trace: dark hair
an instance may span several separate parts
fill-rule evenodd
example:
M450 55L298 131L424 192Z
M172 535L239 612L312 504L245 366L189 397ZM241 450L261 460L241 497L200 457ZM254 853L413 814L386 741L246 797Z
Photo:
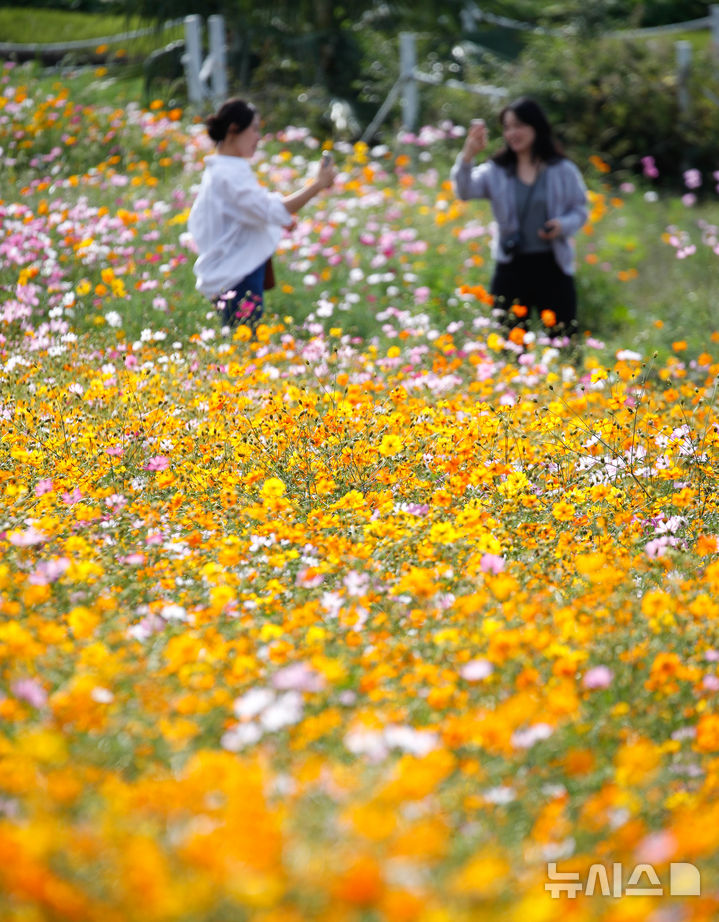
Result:
M546 163L553 163L565 157L561 146L554 138L551 126L541 106L534 100L528 97L521 97L503 108L499 114L500 125L504 128L504 119L507 112L512 112L519 121L532 127L536 133L532 148L533 157ZM518 159L515 153L506 145L490 159L502 167L512 167L516 165Z
M239 133L249 127L256 115L256 110L254 106L239 98L231 98L222 104L217 112L207 118L205 122L209 136L215 142L222 142L229 133Z

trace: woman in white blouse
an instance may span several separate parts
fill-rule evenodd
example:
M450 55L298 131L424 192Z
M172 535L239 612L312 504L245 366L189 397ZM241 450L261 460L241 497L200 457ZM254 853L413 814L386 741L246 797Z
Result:
M259 116L252 105L240 99L228 99L206 122L209 137L216 143L216 153L207 157L200 187L189 216L188 229L197 247L198 257L194 265L197 289L213 301L221 312L223 325L232 327L242 322L254 327L262 316L266 274L283 229L292 226L294 214L321 191L332 185L336 175L331 158L323 157L314 181L285 198L262 188L248 163L254 155L261 137Z

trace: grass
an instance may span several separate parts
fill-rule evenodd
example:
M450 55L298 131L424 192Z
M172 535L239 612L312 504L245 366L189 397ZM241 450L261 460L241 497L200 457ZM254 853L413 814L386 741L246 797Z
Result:
M715 299L717 256L710 246L701 243L703 226L719 226L719 202L710 198L692 207L685 206L674 196L647 201L642 190L625 197L623 207L609 214L597 234L595 251L601 260L621 260L620 271L630 269L632 277L623 283L614 278L610 287L604 286L606 299L603 309L609 311L608 324L597 318L609 343L615 349L630 340L649 353L658 350L663 357L670 353L673 341L687 340L694 351L700 350L717 326ZM676 249L667 242L667 228L679 228L696 247L696 252L678 259ZM594 313L601 305L599 297L601 287L598 274L585 268L586 279L585 292ZM618 322L612 323L613 312Z
M48 9L41 10L18 7L0 7L0 34L3 42L18 44L50 44L109 38L148 28L155 28L156 24L136 17L113 15L103 15ZM95 58L118 58L133 61L146 57L151 51L183 36L183 26L179 25L171 28L158 28L151 34L130 39L124 42L110 42L106 50L89 49Z

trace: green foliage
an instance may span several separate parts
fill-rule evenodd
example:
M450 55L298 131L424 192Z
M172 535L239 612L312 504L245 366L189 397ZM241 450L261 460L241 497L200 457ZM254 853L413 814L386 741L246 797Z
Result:
M719 83L709 54L698 57L694 64L690 86L691 107L686 117L680 112L671 44L665 40L637 41L615 38L596 38L590 41L540 38L531 44L512 80L511 88L515 93L529 92L543 103L562 137L572 150L582 152L600 152L615 170L636 170L640 158L648 154L654 157L662 177L677 181L682 171L692 167L707 172L716 168L716 138L719 133L719 107L712 95L719 91Z
M650 4L640 0L594 0L590 4L584 0L554 0L554 2L543 3L538 14L548 24L557 26L570 23L575 30L584 36L601 34L605 29L631 28L640 27L645 28L677 23L704 17L709 13L710 4L701 0L654 0Z
M656 26L669 23L680 22L703 17L708 15L711 4L700 0L652 0L651 4L643 2L635 4L641 8L641 14L640 25L647 27Z

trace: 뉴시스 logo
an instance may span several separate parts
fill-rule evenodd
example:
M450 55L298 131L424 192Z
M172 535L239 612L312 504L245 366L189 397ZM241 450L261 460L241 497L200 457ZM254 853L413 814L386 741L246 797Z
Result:
M635 896L663 896L667 891L669 896L696 897L701 896L701 885L700 872L695 865L685 862L672 862L669 867L668 890L652 864L640 863L634 867L625 882L622 863L614 862L610 872L604 864L596 863L589 867L584 884L578 871L558 871L556 862L548 862L547 867L548 881L545 885L545 890L550 892L553 899L558 899L563 895L574 900L583 889L585 897L597 895L616 898Z

